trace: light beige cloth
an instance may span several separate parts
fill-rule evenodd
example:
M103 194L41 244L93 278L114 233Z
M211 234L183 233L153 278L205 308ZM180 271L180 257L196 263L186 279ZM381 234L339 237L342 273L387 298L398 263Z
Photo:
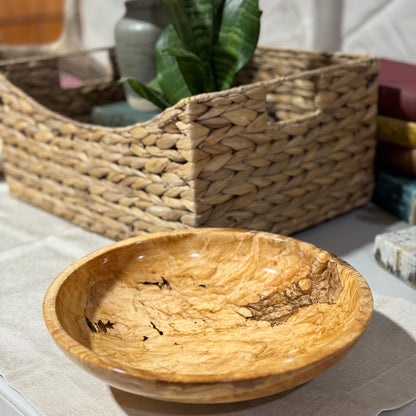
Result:
M0 183L0 373L12 387L21 393L42 416L73 416L212 415L253 416L257 415L314 416L361 416L377 415L380 411L401 406L416 398L416 305L404 300L375 294L375 313L365 333L354 349L340 362L308 383L284 393L260 399L232 404L206 405L175 404L148 399L114 389L80 369L60 352L47 331L42 318L42 302L45 291L54 277L76 259L97 248L112 243L109 239L87 232L41 210L8 197L5 183Z

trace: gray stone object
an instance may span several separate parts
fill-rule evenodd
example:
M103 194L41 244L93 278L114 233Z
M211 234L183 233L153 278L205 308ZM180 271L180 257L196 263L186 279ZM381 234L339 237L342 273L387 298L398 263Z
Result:
M399 231L381 234L376 236L374 246L374 254L377 261L381 266L390 272L415 288L416 288L416 225Z

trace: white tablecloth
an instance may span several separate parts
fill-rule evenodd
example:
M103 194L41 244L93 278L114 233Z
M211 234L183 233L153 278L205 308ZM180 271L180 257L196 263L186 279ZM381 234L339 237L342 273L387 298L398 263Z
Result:
M129 394L110 387L81 370L59 351L45 327L42 317L42 302L45 291L52 280L61 270L78 258L99 247L109 244L111 240L86 231L48 213L9 197L6 184L0 181L0 373L41 415L52 416L161 415L278 415L292 416L321 415L341 416L377 415L380 411L401 406L416 398L416 303L375 293L375 313L365 333L357 345L342 361L311 381L297 388L281 394L251 401L220 405L196 405L165 403Z

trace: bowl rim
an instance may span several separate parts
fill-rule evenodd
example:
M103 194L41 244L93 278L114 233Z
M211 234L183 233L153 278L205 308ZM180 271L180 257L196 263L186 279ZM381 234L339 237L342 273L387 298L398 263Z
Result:
M293 237L262 231L228 228L189 228L179 230L165 231L136 236L109 244L93 251L76 260L55 277L45 293L42 308L43 319L49 332L57 345L74 361L78 362L85 369L92 367L98 367L102 373L117 373L129 378L178 384L193 384L204 385L218 383L240 382L271 377L286 377L301 370L305 371L336 356L344 356L360 338L370 321L373 310L373 297L370 289L365 279L359 272L343 259L312 244ZM56 312L56 300L60 289L67 278L77 269L93 259L113 250L139 243L145 240L153 240L169 236L179 236L187 234L202 234L215 232L250 233L263 235L269 238L297 241L329 254L339 267L347 269L356 282L360 300L357 314L346 332L325 345L325 347L302 355L302 359L296 359L286 362L280 362L278 368L272 366L255 370L248 370L217 374L181 374L146 370L126 365L98 354L77 341L68 333L60 322Z

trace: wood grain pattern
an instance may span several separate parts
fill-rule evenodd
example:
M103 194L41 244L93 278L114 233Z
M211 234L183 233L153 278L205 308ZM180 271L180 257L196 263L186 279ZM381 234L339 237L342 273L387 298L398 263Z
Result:
M57 343L69 358L85 369L113 386L132 392L164 400L188 402L222 402L244 400L278 392L295 386L312 378L342 358L357 341L369 321L372 311L372 295L364 279L349 265L326 252L304 242L279 235L253 231L220 229L191 229L153 234L122 241L99 250L79 260L62 272L49 287L44 300L44 319L49 330Z

